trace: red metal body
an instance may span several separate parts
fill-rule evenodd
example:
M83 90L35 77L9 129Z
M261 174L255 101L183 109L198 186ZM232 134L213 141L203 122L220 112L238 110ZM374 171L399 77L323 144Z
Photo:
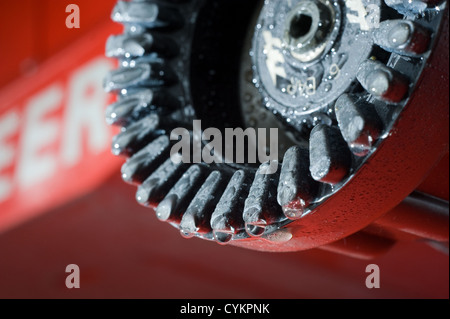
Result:
M135 189L121 181L119 170L122 161L111 155L109 143L113 132L99 119L111 97L103 93L100 81L103 71L114 66L115 61L103 58L107 35L120 32L120 27L110 22L109 15L116 0L76 1L80 8L81 29L67 29L65 7L74 1L29 0L16 3L0 3L0 43L9 49L0 51L0 59L4 64L0 74L0 187L4 186L0 204L0 298L349 298L448 298L449 278L449 258L419 238L424 230L444 241L447 234L439 216L428 223L419 198L413 197L399 205L403 199L416 190L448 201L448 42L448 19L442 29L441 37L406 111L396 125L391 135L352 181L320 208L320 214L312 214L296 224L293 239L287 244L272 244L266 241L240 244L245 247L286 253L266 253L194 239L185 240L170 226L159 222L151 210L140 207L134 200ZM73 263L79 265L81 272L81 289L67 289L65 267ZM365 284L367 264L378 264L381 272L381 289L368 289ZM342 254L362 258L374 258L369 260L351 258ZM294 253L299 247L307 250ZM33 168L43 168L37 174ZM399 220L404 229L399 231Z
M407 106L394 126L388 138L384 140L375 153L357 173L336 195L331 197L314 212L294 223L292 233L294 238L285 244L276 243L272 245L265 240L242 242L235 245L263 250L290 251L313 248L331 243L346 237L368 226L387 213L396 216L395 207L417 188L427 193L427 185L420 185L441 161L446 159L448 164L449 138L449 102L448 33L448 13L443 22L441 32L427 66L414 91ZM438 167L442 174L434 173L434 181L427 181L430 185L447 183L446 191L434 192L434 188L429 190L432 195L448 200L448 170ZM413 224L417 216L411 214L406 218ZM440 238L444 241L448 241L448 226L445 238ZM448 214L444 222L448 223ZM396 235L388 236L395 239Z

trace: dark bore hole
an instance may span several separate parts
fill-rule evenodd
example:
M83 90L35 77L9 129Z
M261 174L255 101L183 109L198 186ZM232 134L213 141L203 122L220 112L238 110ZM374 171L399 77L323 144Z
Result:
M312 20L311 16L303 14L297 14L291 21L289 32L289 33L291 37L296 39L301 37L305 35L309 32L311 28Z

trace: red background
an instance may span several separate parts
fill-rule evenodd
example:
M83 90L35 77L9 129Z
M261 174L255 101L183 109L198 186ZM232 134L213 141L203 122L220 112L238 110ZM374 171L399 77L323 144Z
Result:
M298 253L261 253L234 247L221 246L196 239L188 240L181 238L172 227L158 222L152 211L138 206L134 199L134 188L123 183L119 175L119 161L111 155L99 162L94 160L84 163L84 175L101 166L110 166L110 170L84 187L90 192L79 193L77 198L61 203L55 194L54 202L39 217L35 216L0 234L0 298L127 298L131 297L146 298L448 298L449 279L448 275L449 263L448 257L421 243L399 243L385 255L370 261L357 260L317 249ZM88 52L90 46L103 45L106 38L100 30L120 32L120 28L108 20L115 0L80 0L74 1L52 0L24 0L0 3L0 60L2 64L0 75L0 93L23 86L25 93L41 67L57 70L65 68L64 57L71 57L78 52L68 52L82 40ZM381 272L381 289L368 289L365 285L365 268L370 262L379 265ZM74 263L80 266L81 273L81 288L69 290L65 286L65 266ZM81 16L81 29L69 29L65 28L66 6L71 3L79 4ZM447 192L442 193L443 186L427 181L422 186L423 191L433 189L448 198L448 177L445 181ZM448 166L443 164L444 174L448 175ZM442 174L442 170L435 170L434 175ZM0 113L6 107L0 104Z

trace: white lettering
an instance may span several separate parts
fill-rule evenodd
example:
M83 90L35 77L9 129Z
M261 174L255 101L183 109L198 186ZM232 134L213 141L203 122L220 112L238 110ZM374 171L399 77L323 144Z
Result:
M271 31L263 31L264 42L265 40L264 53L267 55L266 64L271 77L275 86L277 83L277 76L284 78L286 78L286 72L283 66L285 62L284 56L279 50L282 46L281 40L277 38L272 37Z
M234 155L236 155L236 163L245 163L245 136L248 140L248 163L256 163L256 133L255 129L251 128L247 128L245 131L241 128L225 128L225 163L234 163ZM236 144L234 144L234 140L236 140ZM236 151L236 154L233 152Z
M68 15L66 19L66 27L70 29L75 28L80 28L80 10L78 5L74 4L68 4L66 8L66 13L72 12Z
M75 288L80 288L80 269L78 265L74 264L69 264L71 265L67 265L65 272L71 274L66 277L66 282L65 280L66 287L70 289Z
M215 163L222 163L222 135L219 129L215 128L207 128L203 134L202 139L206 141L210 141L204 148L202 152L202 157L204 162L208 164Z
M63 162L68 165L72 166L79 162L83 153L83 129L87 130L89 134L87 139L89 150L95 154L99 153L107 147L109 138L107 126L104 123L104 107L107 102L107 97L102 88L103 75L110 69L110 64L105 59L101 58L90 63L74 74L71 78L68 88L70 93L65 114L61 154Z
M178 140L181 136L181 139L171 148L170 155L172 162L176 164L183 163L190 163L191 159L190 158L190 134L188 130L184 128L177 128L171 131L170 140Z
M176 144L172 146L170 153L171 160L176 164L182 163L190 163L191 152L193 158L193 163L201 163L202 161L209 164L213 162L218 163L223 163L222 155L225 154L225 163L256 163L257 156L260 163L269 162L270 165L260 173L264 174L272 174L276 172L278 167L278 128L270 128L270 144L267 143L267 128L258 128L258 134L254 128L247 128L245 131L241 128L225 128L225 153L222 149L223 145L223 140L221 131L216 128L208 128L202 135L201 120L193 120L193 145L191 150L191 136L188 130L183 128L177 128L173 130L170 135L170 140L179 140ZM209 141L209 143L202 148L202 141ZM247 158L244 157L247 153Z
M366 268L366 273L370 273L366 278L366 287L370 289L375 288L380 288L380 269L378 265L374 264L368 264Z
M38 183L51 176L55 173L57 162L57 155L47 150L44 153L44 148L57 140L60 127L58 120L54 118L51 119L45 118L49 113L60 107L63 97L63 88L58 85L54 85L46 89L30 100L26 108L25 113L24 129L21 138L21 149L17 175L19 187L25 189Z
M14 147L6 142L5 140L10 137L17 132L19 124L19 116L15 111L10 111L0 119L0 174L3 169L8 167L13 164L15 153ZM11 193L13 188L12 181L10 177L0 175L0 202L6 200Z
M357 12L357 15L352 15L354 14L347 13L347 18L350 22L351 23L360 24L360 29L364 31L368 31L370 29L369 25L366 20L367 11L366 10L362 2L362 0L345 0L345 4L349 9Z

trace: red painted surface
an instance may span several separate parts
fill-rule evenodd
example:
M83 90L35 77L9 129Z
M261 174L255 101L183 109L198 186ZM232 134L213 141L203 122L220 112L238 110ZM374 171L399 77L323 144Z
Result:
M150 210L139 206L134 200L135 189L121 180L117 173L94 192L67 204L2 235L0 239L0 298L216 298L449 298L449 260L447 256L422 243L405 242L396 244L390 251L372 260L360 260L316 249L302 252L290 253L263 253L196 239L184 239L170 225L160 222ZM80 266L80 289L65 289L65 267L72 262ZM366 289L366 265L376 263L380 268L381 289Z
M88 1L23 0L19 2L0 2L0 42L5 49L0 50L0 58L3 62L0 74L0 121L7 119L10 124L7 136L1 140L3 153L8 147L13 157L10 164L1 166L0 177L12 180L12 192L0 204L0 298L262 298L449 298L449 257L426 244L415 241L374 245L371 239L379 230L368 230L326 248L335 251L353 252L360 246L384 253L371 260L359 260L317 249L291 253L265 253L193 239L185 240L170 226L159 222L151 210L140 207L134 200L135 188L125 184L120 178L119 167L122 161L109 154L109 141L97 149L89 146L91 132L85 127L75 131L81 139L80 158L75 164L65 160L64 151L71 119L67 117L73 96L89 100L96 96L99 83L82 86L82 94L74 93L74 80L97 65L106 66L113 62L102 57L107 34L120 32L119 26L109 22L109 14L116 0ZM420 184L420 189L448 200L448 138L447 153L441 161L431 153L424 154L416 153L426 164L411 172L404 168L396 174L408 173L403 181L392 176L390 190L397 190L396 196L371 203L368 208L376 208L376 215L398 203L397 195L405 195ZM48 175L33 180L30 187L23 187L17 178L22 164L26 131L42 133L29 129L31 123L58 129L32 153L38 159L50 155L55 164ZM65 266L75 263L80 266L82 288L69 290L65 286ZM37 115L38 121L26 122L33 112L33 100L53 91L56 102ZM67 14L64 8L70 3L78 3L81 14L81 28L68 30L64 25ZM370 262L379 265L381 273L381 289L368 289L365 285L366 267ZM432 75L422 78L421 90L416 97L421 104L429 102L429 90L435 88ZM433 70L448 70L448 55L433 65ZM446 131L439 132L440 138L448 133L448 102L447 113L440 114L437 122L447 120ZM352 202L350 195L343 194L337 206ZM349 227L361 227L361 219L356 218ZM339 237L333 233L322 242L327 243ZM378 170L391 161L389 157L381 161ZM419 160L415 158L408 161L411 168ZM421 146L429 144L429 140L419 140ZM443 45L448 53L448 37ZM365 181L378 175L372 172ZM425 117L425 121L432 121L434 117ZM400 150L388 145L385 149ZM351 186L357 190L365 185ZM381 195L387 189L379 189ZM322 220L333 221L322 216Z
M108 35L119 30L118 26L109 22L99 28L91 30L89 36L77 41L44 63L38 66L32 75L21 78L0 91L0 144L3 153L0 165L0 232L20 222L92 190L120 167L120 160L111 157L109 145L114 132L104 123L104 110L113 97L105 93L102 87L103 76L117 63L104 57L104 44Z
M447 152L443 157L441 161L438 163L436 165L421 184L417 188L417 190L434 196L449 201L449 153Z

